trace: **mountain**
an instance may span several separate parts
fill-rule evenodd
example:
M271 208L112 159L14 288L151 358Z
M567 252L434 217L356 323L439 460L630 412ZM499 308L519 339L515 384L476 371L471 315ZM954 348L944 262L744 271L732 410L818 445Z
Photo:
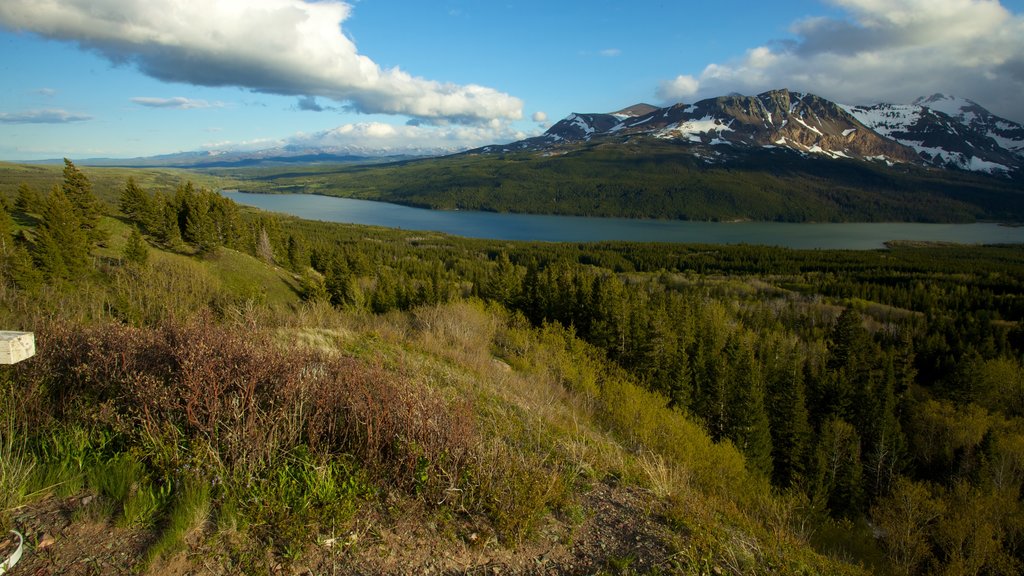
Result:
M554 125L542 135L506 145L485 147L476 151L483 153L529 151L558 154L585 143L625 143L640 137L693 145L692 152L710 163L728 162L732 156L725 147L791 150L805 156L949 168L1003 175L1024 174L1024 126L994 115L972 101L937 95L906 105L844 106L815 95L777 89L754 96L732 95L661 108L641 104L610 114L572 114Z
M849 112L875 131L913 149L925 163L935 166L995 174L1020 173L1024 165L1024 126L995 116L973 101L937 94L927 98L920 98L910 105L883 104L847 107Z
M252 151L194 151L135 158L99 158L75 159L76 164L87 166L150 168L160 167L177 168L238 168L262 166L332 164L358 163L362 164L390 162L448 154L457 151L452 149L407 147L400 149L372 148L354 146L336 147L304 147L291 145ZM64 159L49 159L40 161L27 162L33 164L62 164Z

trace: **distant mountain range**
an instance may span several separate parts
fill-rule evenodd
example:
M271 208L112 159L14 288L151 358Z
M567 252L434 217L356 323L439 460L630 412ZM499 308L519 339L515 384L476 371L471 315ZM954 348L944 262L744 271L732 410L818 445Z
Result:
M906 165L980 173L1011 179L1024 179L1024 125L994 115L974 101L940 94L920 98L909 104L843 105L815 95L782 89L751 96L735 94L661 108L643 102L612 113L573 113L552 126L542 135L507 144L495 144L468 151L469 155L519 152L559 155L591 145L612 146L646 141L676 144L707 164L727 165L758 150L789 150L809 159L851 159L893 166ZM256 151L200 151L127 159L75 159L78 164L101 166L201 168L390 162L449 155L458 151L441 148L404 148L400 150L354 146L313 148L292 145Z
M1024 126L994 115L973 101L937 94L906 105L878 104L871 106L845 106L817 96L785 90L776 90L753 96L731 95L661 108L642 103L613 113L570 114L540 136L504 145L487 146L471 152L485 154L525 151L553 154L567 153L582 144L611 144L653 139L693 145L692 152L709 163L726 163L730 160L729 148L789 149L804 156L926 166L1014 177L1024 176Z
M287 146L254 151L195 151L136 158L100 158L74 159L76 164L86 166L128 167L145 168L161 167L178 168L237 168L260 166L271 166L392 162L418 158L437 156L454 152L446 149L411 149L398 151L357 147L333 148L316 148ZM62 164L64 159L49 159L29 163L40 164Z

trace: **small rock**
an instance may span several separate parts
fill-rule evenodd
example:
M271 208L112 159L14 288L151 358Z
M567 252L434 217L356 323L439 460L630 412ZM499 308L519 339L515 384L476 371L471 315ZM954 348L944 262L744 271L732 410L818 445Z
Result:
M95 498L95 495L90 495L83 497L80 502L82 506L85 506L92 502Z
M51 546L55 544L55 540L53 536L48 533L44 533L40 538L36 546L36 550L42 550Z

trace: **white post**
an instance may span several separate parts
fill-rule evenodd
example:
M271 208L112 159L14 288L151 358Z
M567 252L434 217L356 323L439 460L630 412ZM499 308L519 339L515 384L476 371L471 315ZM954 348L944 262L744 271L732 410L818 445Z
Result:
M34 334L30 332L0 331L0 365L8 365L17 363L35 355L35 347Z

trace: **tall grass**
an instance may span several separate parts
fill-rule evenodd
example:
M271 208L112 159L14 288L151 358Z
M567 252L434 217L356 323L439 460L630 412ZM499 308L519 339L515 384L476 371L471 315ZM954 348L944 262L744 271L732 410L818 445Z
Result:
M17 417L17 389L5 380L0 388L0 443L0 531L9 528L9 514L22 504L29 488L29 484L35 465L35 460L27 445L27 436Z

